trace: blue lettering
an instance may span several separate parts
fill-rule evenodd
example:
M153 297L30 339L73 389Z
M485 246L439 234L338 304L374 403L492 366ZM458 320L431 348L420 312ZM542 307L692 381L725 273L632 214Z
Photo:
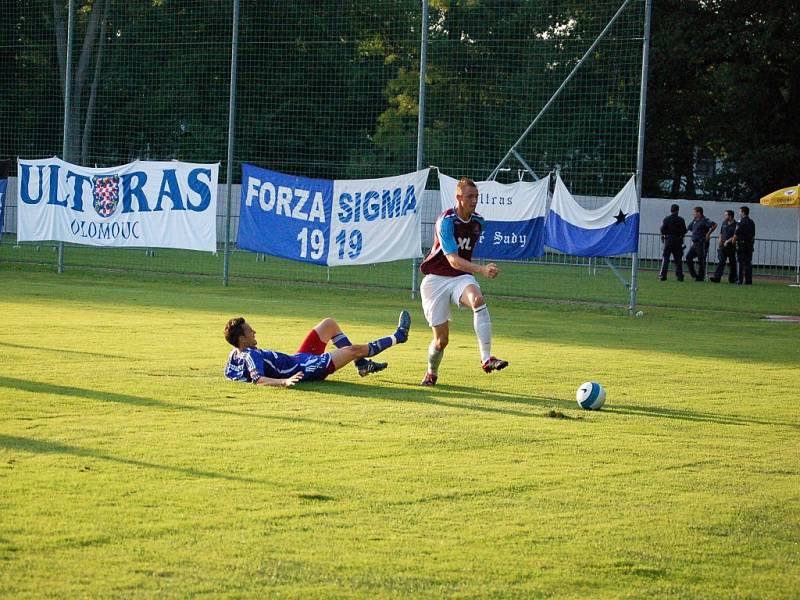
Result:
M361 193L356 191L354 202L354 217L353 222L357 223L361 221L362 201Z
M199 168L191 170L188 176L188 185L191 190L197 193L200 198L200 203L196 205L192 204L191 200L187 195L187 208L192 211L201 212L205 211L209 207L211 200L211 170ZM200 175L206 175L208 182L201 181L199 178Z
M410 212L416 212L416 208L417 202L416 200L414 187L413 185L409 185L406 191L406 195L402 211L402 216L404 216Z
M169 197L173 206L173 210L185 210L182 199L180 187L177 178L175 169L164 169L158 199L154 211L162 211L162 200Z
M341 223L349 223L353 217L353 209L352 205L353 199L350 194L345 192L340 195L339 200L339 212L338 216Z
M21 177L20 188L22 201L27 204L38 204L43 198L43 166L38 164L37 168L39 172L38 183L38 194L36 198L30 197L30 177L31 165L24 164L20 164L21 170L20 179Z
M397 188L392 191L388 190L384 190L382 194L381 217L383 219L392 218L400 216L401 203L402 199L402 192L401 188Z
M67 207L67 199L61 200L58 199L58 183L59 165L47 165L50 172L49 177L49 198L46 204Z
M146 197L142 190L148 178L144 172L134 172L122 175L122 184L123 192L122 201L123 207L122 214L133 212L132 205L133 198L136 198L139 212L149 212L150 210Z
M74 181L73 210L79 212L83 212L83 197L82 195L85 183L89 183L91 188L91 181L90 177L69 171L68 170L66 177L67 182L73 177Z
M381 209L380 196L377 191L369 190L364 197L364 216L367 221L373 221L379 217Z

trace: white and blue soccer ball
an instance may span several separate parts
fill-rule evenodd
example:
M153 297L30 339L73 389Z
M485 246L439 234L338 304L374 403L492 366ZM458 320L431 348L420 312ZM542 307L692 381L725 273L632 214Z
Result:
M589 410L599 410L603 405L606 398L606 394L602 385L596 382L584 382L578 389L576 393L576 399L579 406L584 409Z

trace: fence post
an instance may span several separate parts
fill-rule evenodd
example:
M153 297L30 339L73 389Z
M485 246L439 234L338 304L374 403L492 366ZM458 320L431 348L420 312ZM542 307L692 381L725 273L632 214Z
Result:
M71 77L72 45L74 14L74 0L69 0L68 10L65 69L64 88L64 113L62 155L63 160L68 162L70 129L71 95ZM59 240L57 248L58 253L57 262L57 272L61 275L64 271L64 242Z
M417 143L416 170L422 170L424 161L424 135L425 113L426 85L428 33L428 0L422 0L422 15L421 36L420 59L419 89L418 104L418 130ZM412 259L412 269L411 298L415 299L416 295L417 281L417 259Z
M646 102L647 94L649 59L650 31L651 20L652 0L645 0L645 13L642 58L642 72L640 86L639 124L637 155L637 178L636 182L637 192L637 210L641 210L645 131ZM634 252L632 256L629 314L633 315L636 309L637 291L638 252Z
M233 0L231 67L229 95L229 109L227 163L227 192L225 218L225 235L223 269L223 286L227 286L229 281L230 244L232 193L234 138L237 68L239 11L240 5L239 0Z

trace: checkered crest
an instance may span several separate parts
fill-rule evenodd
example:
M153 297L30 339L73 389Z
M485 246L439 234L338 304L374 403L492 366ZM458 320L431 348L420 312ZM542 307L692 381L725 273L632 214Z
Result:
M93 176L93 206L99 216L106 217L113 215L119 203L119 183L120 179L118 175Z

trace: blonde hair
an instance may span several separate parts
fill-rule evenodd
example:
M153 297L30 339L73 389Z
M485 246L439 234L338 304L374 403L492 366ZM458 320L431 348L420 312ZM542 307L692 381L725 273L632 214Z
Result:
M472 179L466 177L462 177L457 184L456 189L456 195L462 195L465 187L472 187L477 189L477 185L475 183Z

